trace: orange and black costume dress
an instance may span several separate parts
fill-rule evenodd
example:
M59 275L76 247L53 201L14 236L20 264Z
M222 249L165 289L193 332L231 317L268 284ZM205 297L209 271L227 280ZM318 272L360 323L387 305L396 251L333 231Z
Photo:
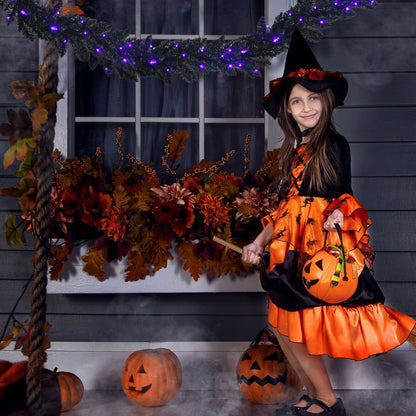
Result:
M360 360L376 354L384 353L398 346L407 340L416 323L412 318L384 305L384 297L373 276L372 263L374 253L369 241L367 229L371 223L366 211L351 193L350 154L348 142L341 135L332 135L330 143L333 148L334 161L340 185L335 189L328 189L324 194L312 191L307 192L308 174L307 163L309 155L304 146L298 146L293 163L291 188L285 199L281 200L277 209L262 220L265 227L269 222L273 227L273 234L270 246L270 254L263 255L263 272L261 276L263 287L269 294L269 323L294 342L306 343L309 354L326 354L332 357ZM325 236L328 244L339 244L337 233L324 231L323 225L328 215L337 208L344 214L343 234L344 246L346 252L358 247L366 256L366 265L359 278L358 286L353 296L342 304L329 304L311 296L303 286L301 272L306 261L324 246Z

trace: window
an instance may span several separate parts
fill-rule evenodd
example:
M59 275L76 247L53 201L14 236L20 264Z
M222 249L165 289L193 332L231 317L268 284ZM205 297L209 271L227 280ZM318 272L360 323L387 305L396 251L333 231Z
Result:
M250 149L250 169L257 170L264 154L264 115L262 109L264 78L251 78L241 73L234 77L218 73L212 73L205 76L201 75L198 82L188 83L176 76L170 86L154 78L144 78L135 83L119 79L117 75L106 76L101 67L91 72L86 63L75 62L75 118L73 144L73 151L75 155L92 154L99 145L103 152L103 160L107 169L114 167L119 158L115 141L117 127L123 127L123 151L134 155L146 163L152 162L160 171L161 158L167 135L174 130L190 130L190 140L182 157L182 162L178 171L179 175L201 159L216 161L234 148L237 152L225 168L241 175L244 169L244 144L246 135L250 134L252 138ZM116 29L127 29L137 37L145 37L152 34L154 40L165 39L181 39L198 36L213 39L223 35L230 39L255 31L257 22L264 14L264 2L256 0L157 0L157 7L154 0L125 0L116 2L108 0L89 0L85 3L87 16L111 22Z
M251 134L251 169L255 171L264 153L266 140L269 147L274 147L280 134L275 121L262 113L262 100L269 80L282 74L284 58L279 56L266 70L265 77L253 79L241 74L231 77L218 73L201 76L198 81L190 84L176 77L170 86L152 78L142 79L137 84L122 80L115 76L106 77L101 68L91 72L85 64L73 61L67 53L59 66L60 92L64 92L64 99L58 102L58 121L55 137L55 146L68 156L94 153L96 147L100 146L103 152L105 165L109 168L118 161L115 140L117 128L122 126L124 133L124 151L132 153L145 162L153 162L160 167L160 157L167 134L174 130L186 129L191 131L182 171L202 158L215 161L233 148L237 152L227 169L240 174L244 167L242 158L246 134ZM268 22L278 14L292 6L292 0L183 0L88 0L85 4L91 17L111 22L116 29L128 28L130 33L143 37L152 34L154 39L181 39L198 36L214 39L223 34L230 39L253 32L260 17L265 15ZM199 292L244 292L261 291L258 279L242 278L236 282L232 276L210 279L200 279L196 285L189 274L175 264L159 271L157 278L123 284L123 264L107 271L110 278L100 283L83 272L81 258L77 254L68 275L76 274L76 278L48 282L48 293Z

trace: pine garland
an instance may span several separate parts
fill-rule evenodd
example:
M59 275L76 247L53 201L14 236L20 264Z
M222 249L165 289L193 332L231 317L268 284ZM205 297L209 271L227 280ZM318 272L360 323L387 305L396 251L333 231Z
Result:
M261 76L260 68L271 63L271 59L287 49L294 26L299 26L305 38L311 41L318 41L322 36L322 27L344 18L353 16L355 8L372 9L375 5L375 0L298 0L297 4L287 11L278 15L271 26L266 25L264 18L259 21L256 32L233 40L226 40L223 36L215 40L200 38L181 40L152 40L151 36L145 39L137 39L129 35L127 31L116 30L108 23L73 13L63 15L58 7L47 9L32 0L0 0L0 6L7 14L8 23L16 21L20 32L30 39L38 38L54 42L61 56L65 55L68 45L72 46L75 56L81 61L87 62L92 70L101 65L107 74L114 72L124 79L136 81L141 77L155 77L169 82L173 73L190 82L197 80L200 73L217 72L234 75L238 72L244 72L252 76Z

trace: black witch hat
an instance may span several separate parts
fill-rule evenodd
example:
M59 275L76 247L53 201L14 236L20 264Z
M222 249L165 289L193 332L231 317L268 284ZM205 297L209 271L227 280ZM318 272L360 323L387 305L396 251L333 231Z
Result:
M288 50L283 77L270 81L270 92L264 99L263 107L273 118L277 117L279 108L285 91L288 84L295 82L300 84L304 87L311 91L320 92L330 87L334 93L336 106L342 105L348 90L348 83L341 73L335 72L323 71L310 48L301 34L298 28L295 28Z

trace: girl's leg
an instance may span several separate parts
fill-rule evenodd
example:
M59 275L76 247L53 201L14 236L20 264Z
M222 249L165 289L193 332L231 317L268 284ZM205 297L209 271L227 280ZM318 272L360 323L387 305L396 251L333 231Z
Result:
M294 367L305 384L308 390L308 394L313 398L317 399L330 406L334 405L337 401L322 356L309 354L305 344L292 342L285 336L281 334L275 329L276 335L285 354L289 351L287 357L293 366L292 362L296 363ZM308 408L308 412L313 413L319 413L323 410L317 405L313 405Z
M288 338L283 336L278 332L277 328L273 328L273 332L274 332L278 340L283 352L291 365L299 377L302 384L306 387L307 393L309 397L314 398L316 393L314 387L312 383L307 376L294 353L292 351L290 347ZM295 406L305 407L308 403L302 401L295 404Z

